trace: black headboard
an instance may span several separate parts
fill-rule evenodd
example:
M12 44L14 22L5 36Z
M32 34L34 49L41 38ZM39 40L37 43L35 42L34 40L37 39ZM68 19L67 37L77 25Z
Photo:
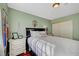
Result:
M45 31L45 28L26 28L26 37L30 37L31 36L30 31L30 30L35 31Z

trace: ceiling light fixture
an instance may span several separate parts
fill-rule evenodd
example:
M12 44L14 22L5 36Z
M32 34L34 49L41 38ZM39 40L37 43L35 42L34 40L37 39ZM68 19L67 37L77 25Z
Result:
M51 6L54 8L56 8L60 6L60 3L55 3Z

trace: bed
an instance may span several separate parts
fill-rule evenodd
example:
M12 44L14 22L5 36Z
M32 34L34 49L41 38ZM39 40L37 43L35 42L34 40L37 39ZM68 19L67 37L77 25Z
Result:
M28 47L27 51L28 49L34 51L32 52L36 54L34 55L41 56L53 56L54 55L54 51L55 45L51 43L41 39L40 40L40 36L35 36L37 37L32 36L32 34L30 34L30 30L33 31L37 31L35 32L39 31L40 32L45 31L45 28L26 28L27 41L26 44L27 42L26 47L27 49ZM38 35L36 33L33 34Z
M71 39L59 37L54 36L50 36L46 35L48 36L41 36L37 37L39 36L35 37L29 36L28 41L29 48L31 51L32 49L34 53L39 56L44 56L42 55L47 56L79 56L79 41L76 41ZM34 27L33 29L35 29ZM29 27L29 29L30 29L30 28ZM40 30L40 29L39 28L39 30ZM29 33L30 35L30 32Z

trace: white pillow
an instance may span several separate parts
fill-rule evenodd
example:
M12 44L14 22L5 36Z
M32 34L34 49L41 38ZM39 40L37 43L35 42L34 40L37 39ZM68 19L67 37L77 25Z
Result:
M39 36L43 37L41 36L47 36L46 31L30 31L32 37L41 37Z
M40 35L41 34L37 31L30 31L32 37L39 37Z
M47 31L39 31L40 35L47 35L46 32Z
M47 36L46 31L41 31L39 32L41 37L43 37Z

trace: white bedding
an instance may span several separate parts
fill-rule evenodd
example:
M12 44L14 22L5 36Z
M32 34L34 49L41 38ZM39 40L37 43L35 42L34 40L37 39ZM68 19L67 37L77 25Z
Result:
M55 45L53 45L53 44L48 42L44 40L40 37L31 37L28 39L28 43L31 48L36 54L36 55L41 56L53 56L54 55L54 51Z
M79 56L79 41L76 41L71 39L67 39L67 38L56 37L56 36L31 37L28 40L30 46L33 50L35 50L34 52L39 55L46 55L47 54L47 55L54 55L54 56ZM43 48L41 47L40 48L42 48L42 49L44 53L40 54L41 53L41 49L38 49L38 46L35 45L39 45L39 46L42 46L42 43L41 42L44 42L45 43L45 42L51 44L47 46L52 46L53 48L52 49L52 51L48 47L47 50L44 49L44 47ZM50 50L50 52L52 52L52 54L49 53L49 50ZM35 41L35 40L39 40L39 41ZM39 42L36 44L36 42ZM43 46L46 44L43 44ZM32 45L34 45L32 46ZM44 51L45 50L45 52ZM33 41L33 42L32 41ZM31 42L32 42L32 43ZM40 45L39 45L40 44ZM56 47L55 47L56 46ZM55 48L55 49L54 48ZM44 50L43 50L44 49Z

